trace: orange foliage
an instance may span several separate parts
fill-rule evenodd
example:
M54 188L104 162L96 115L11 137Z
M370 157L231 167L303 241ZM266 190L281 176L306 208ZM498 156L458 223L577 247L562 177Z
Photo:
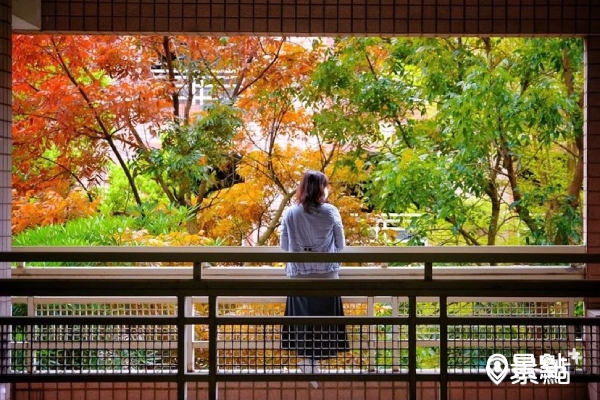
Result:
M78 186L87 188L103 179L105 165L121 148L133 151L144 144L135 128L142 125L150 127L147 132L150 136L160 123L171 117L164 110L168 105L168 84L163 80L155 78L150 68L154 54L141 47L137 38L124 36L13 35L13 125L12 129L14 174L13 186L20 194L32 189L41 190Z
M17 196L16 190L13 190L12 215L12 235L17 234L29 228L54 224L60 224L72 219L95 215L100 199L90 202L87 196L82 191L72 191L65 197L53 191L40 192L37 196L29 193L23 196Z

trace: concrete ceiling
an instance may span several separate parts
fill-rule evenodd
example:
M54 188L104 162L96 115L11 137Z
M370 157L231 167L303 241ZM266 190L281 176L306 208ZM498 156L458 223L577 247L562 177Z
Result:
M12 30L41 30L41 0L12 0Z

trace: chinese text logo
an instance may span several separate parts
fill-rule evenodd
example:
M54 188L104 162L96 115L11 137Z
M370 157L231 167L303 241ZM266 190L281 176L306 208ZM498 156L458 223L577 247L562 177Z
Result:
M511 380L513 384L523 384L530 383L537 384L541 383L546 384L570 384L570 365L569 358L574 361L575 365L579 362L581 353L574 349L568 352L568 358L565 358L560 354L556 357L550 354L544 354L539 357L539 364L537 364L534 354L514 354L511 365L505 356L500 354L494 354L488 358L486 366L486 372L491 381L497 385L501 383L510 371L512 373Z

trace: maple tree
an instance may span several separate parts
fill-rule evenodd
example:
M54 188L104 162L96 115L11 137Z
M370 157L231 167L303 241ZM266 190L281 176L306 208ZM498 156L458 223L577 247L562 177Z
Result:
M65 196L75 184L87 191L91 197L90 188L102 182L105 165L114 159L124 171L137 202L141 207L141 201L126 154L147 146L147 142L157 128L172 116L166 111L168 88L162 80L155 78L150 68L152 53L143 49L138 38L127 36L14 35L13 40L13 157L15 168L13 175L13 186L19 194L30 190L41 191L50 188Z
M314 41L310 47L304 43L286 43L282 48L277 67L270 71L271 78L257 81L237 103L243 111L243 128L236 138L237 148L242 156L237 171L243 181L205 200L213 205L200 216L201 227L208 235L224 238L231 244L276 245L278 241L277 228L284 210L291 202L300 178L306 169L321 170L329 176L332 188L329 200L340 208L350 238L358 244L360 236L366 236L366 219L360 217L364 213L360 198L351 195L351 188L366 176L347 166L359 164L360 160L348 155L351 145L343 140L331 141L326 129L315 121L313 107L318 103L310 99L309 89L315 68L323 58L326 47L319 41Z
M300 94L309 81L312 69L322 54L322 48L305 46L285 38L233 37L165 37L148 39L148 45L153 47L161 60L165 76L176 86L171 99L176 122L161 135L164 145L159 149L152 149L138 158L143 170L154 174L172 202L190 208L188 232L199 232L210 219L201 214L223 198L224 189L232 188L231 194L240 191L233 186L243 184L247 178L262 183L262 213L262 218L248 221L261 229L266 219L270 221L258 243L265 243L277 226L283 209L289 202L295 182L287 171L276 171L275 163L287 164L289 159L279 159L278 141L305 140L311 128L310 116L298 102ZM192 105L192 93L200 82L202 89L210 88L210 103L199 110ZM244 165L256 169L267 181L247 173L240 173ZM274 195L280 200L275 205L269 197ZM194 158L202 162L193 163Z
M69 220L94 215L100 199L97 198L91 203L82 190L75 190L71 191L65 196L51 190L46 190L40 193L35 193L29 192L19 196L13 188L12 221L12 226L11 230L12 234L17 234L31 227L57 224L61 224Z

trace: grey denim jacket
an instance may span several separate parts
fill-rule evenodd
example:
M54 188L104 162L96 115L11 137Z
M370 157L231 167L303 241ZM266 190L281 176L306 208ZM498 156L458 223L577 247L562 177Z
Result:
M304 211L302 205L295 205L287 209L283 215L280 233L280 245L283 250L294 252L340 252L344 247L345 239L341 217L337 208L331 204L325 203L310 213ZM291 262L286 264L286 275L291 276L313 273L326 273L339 271L341 263L315 263L309 262L297 263Z

